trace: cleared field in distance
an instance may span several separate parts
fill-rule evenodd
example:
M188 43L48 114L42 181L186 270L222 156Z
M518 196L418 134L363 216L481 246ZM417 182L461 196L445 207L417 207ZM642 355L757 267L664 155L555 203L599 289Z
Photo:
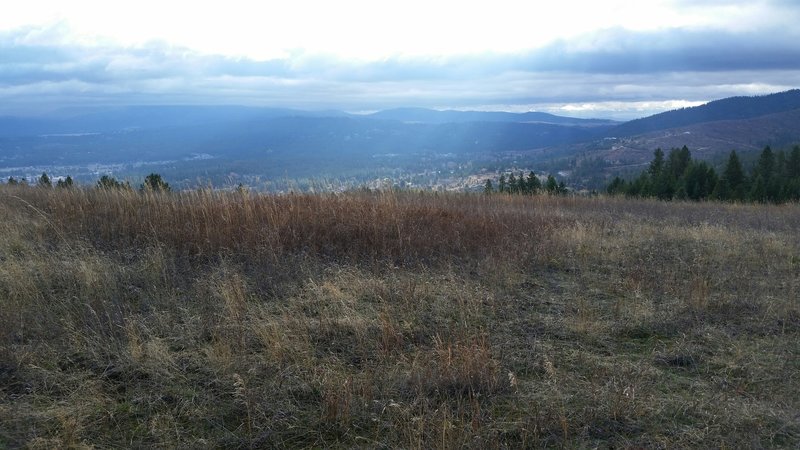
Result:
M654 447L799 447L800 437L800 207L537 196L471 195L392 192L278 196L204 191L161 194L109 190L57 190L0 186L0 447L389 447L393 448Z

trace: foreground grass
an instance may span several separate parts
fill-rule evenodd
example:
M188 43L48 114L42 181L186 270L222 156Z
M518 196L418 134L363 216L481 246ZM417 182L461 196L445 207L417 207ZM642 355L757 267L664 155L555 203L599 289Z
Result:
M772 206L667 203L602 199L414 194L376 194L263 196L206 192L161 195L95 191L53 191L5 187L0 196L0 447L402 447L406 448L501 447L798 447L800 443L800 232L800 208L796 205Z

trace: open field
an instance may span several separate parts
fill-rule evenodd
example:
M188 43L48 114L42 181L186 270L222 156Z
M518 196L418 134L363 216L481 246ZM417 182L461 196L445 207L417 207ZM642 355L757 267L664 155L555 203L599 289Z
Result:
M605 447L798 448L800 437L800 206L641 202L625 199L384 193L271 196L203 191L158 195L122 191L56 190L0 186L0 448L172 447L193 448L333 447L446 448Z

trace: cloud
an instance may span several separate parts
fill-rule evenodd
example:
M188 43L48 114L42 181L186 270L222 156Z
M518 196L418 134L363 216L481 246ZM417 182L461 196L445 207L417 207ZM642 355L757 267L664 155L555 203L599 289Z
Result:
M28 28L0 34L0 115L80 105L161 104L238 104L322 109L371 110L399 106L453 107L457 108L508 105L508 109L519 109L519 105L574 114L604 111L617 114L629 103L629 114L641 114L642 104L656 108L674 101L698 102L731 95L771 92L800 86L800 40L791 29L783 32L725 32L710 30L672 29L639 32L618 28L587 33L573 39L557 41L537 49L512 53L486 52L468 55L432 56L393 56L373 61L347 60L332 55L296 50L283 58L260 61L216 55L206 55L159 41L130 47L101 44L57 43L60 30Z

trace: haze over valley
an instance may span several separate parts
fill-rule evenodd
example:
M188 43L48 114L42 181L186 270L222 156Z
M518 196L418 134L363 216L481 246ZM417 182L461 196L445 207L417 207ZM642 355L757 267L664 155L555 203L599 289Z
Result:
M314 2L258 8L247 2L233 2L230 8L178 3L106 6L83 1L66 6L53 2L28 2L0 23L0 176L31 179L44 172L89 183L103 174L136 180L155 170L184 188L210 184L224 189L242 184L258 190L282 191L315 185L339 188L391 185L439 189L474 189L480 176L497 177L500 172L518 170L557 175L577 189L597 189L621 168L643 164L656 147L688 146L706 159L734 149L748 154L767 145L790 146L798 141L792 110L797 109L800 66L795 4L777 0L750 2L691 2L663 0L645 3L568 1L536 9L524 2L501 1L497 5L417 2L381 7L358 1L323 6ZM171 14L183 15L183 6L192 6L192 21L171 22ZM703 106L708 102L733 97L740 99Z

